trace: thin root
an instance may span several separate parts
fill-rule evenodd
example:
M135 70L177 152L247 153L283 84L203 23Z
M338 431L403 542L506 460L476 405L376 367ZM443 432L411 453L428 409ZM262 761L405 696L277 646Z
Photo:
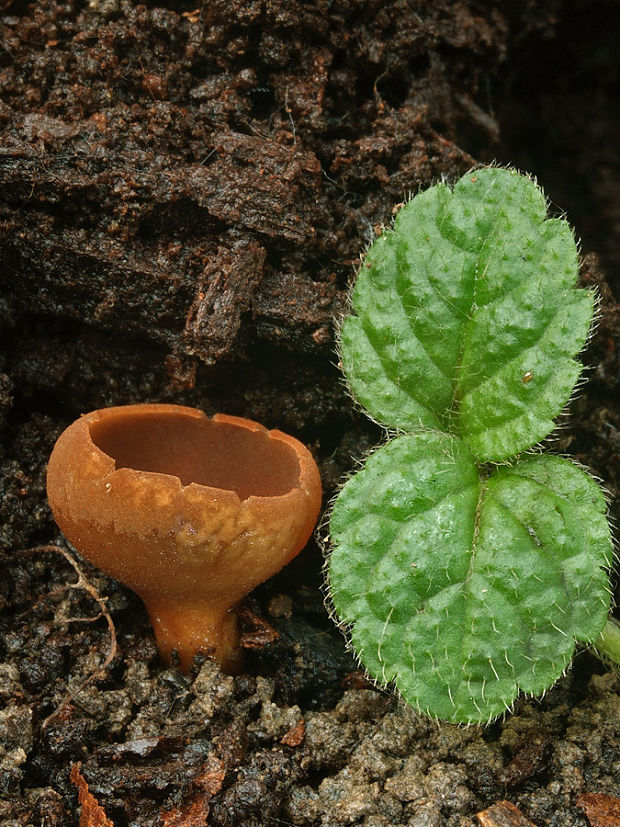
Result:
M104 674L116 655L117 651L117 638L114 624L105 600L85 576L73 556L59 546L49 544L27 550L32 553L41 552L53 552L61 554L74 569L78 577L76 582L68 585L61 590L54 590L54 594L69 589L82 589L87 592L100 608L99 614L89 618L68 618L58 621L63 623L82 622L94 622L104 616L108 625L110 637L110 642L107 654L100 666L93 672L75 689L66 696L61 703L42 723L41 732L45 729L51 720L57 716L69 703L91 683L96 680Z

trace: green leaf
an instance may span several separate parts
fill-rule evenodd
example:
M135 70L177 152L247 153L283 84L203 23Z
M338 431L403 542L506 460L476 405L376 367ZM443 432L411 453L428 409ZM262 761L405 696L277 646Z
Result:
M352 392L375 420L406 433L378 449L338 495L329 524L334 545L328 567L332 601L362 663L378 682L394 682L407 701L433 716L459 722L486 721L509 709L520 691L537 695L549 687L568 665L576 643L598 640L609 610L607 567L611 562L611 540L601 489L584 471L562 458L542 455L518 456L550 433L582 370L575 358L587 338L593 310L593 294L575 287L578 269L577 248L566 221L547 218L545 198L533 181L513 171L485 168L464 176L452 190L442 183L417 196L399 212L393 230L383 234L369 249L352 294L352 314L342 322L339 355Z
M408 431L419 427L440 428L459 435L467 442L478 462L501 461L531 446L552 432L555 418L569 398L582 368L575 358L587 338L593 310L592 293L575 288L578 269L577 249L571 230L564 220L547 218L544 196L533 181L510 170L486 168L464 176L452 190L442 183L416 196L399 212L393 230L383 234L368 251L352 296L353 315L346 318L341 328L340 347L342 366L354 395L374 419L387 426Z
M341 621L349 626L353 647L372 677L383 684L393 680L406 701L430 715L455 722L480 722L493 718L508 709L520 691L539 694L551 685L568 665L577 641L594 641L604 624L610 604L605 569L611 563L611 541L605 517L605 500L597 484L581 469L558 456L530 455L485 477L465 441L448 433L422 431L397 438L378 449L341 490L329 522L335 548L329 562L331 597Z

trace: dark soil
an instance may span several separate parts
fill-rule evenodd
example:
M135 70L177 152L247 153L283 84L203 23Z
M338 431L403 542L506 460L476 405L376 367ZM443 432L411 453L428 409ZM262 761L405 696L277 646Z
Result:
M243 614L248 670L231 679L206 660L188 677L159 663L147 616L138 598L81 561L88 582L106 599L119 644L105 673L96 672L110 650L110 628L85 589L70 589L77 573L48 543L63 544L46 505L45 464L55 438L79 413L112 404L169 400L248 417L306 441L318 458L327 500L353 465L382 435L355 410L343 389L334 354L334 319L340 317L360 253L407 195L440 179L453 180L476 163L494 159L532 171L582 236L582 282L599 285L600 322L585 357L591 376L552 445L591 467L607 483L613 515L618 516L620 282L619 4L610 0L515 2L221 0L136 5L128 0L0 1L0 425L1 553L0 606L0 823L9 826L78 824L78 793L69 773L78 762L91 792L117 827L124 825L363 825L367 827L474 827L476 812L507 797L537 826L582 827L588 823L575 801L581 793L618 793L620 758L620 680L587 653L579 654L571 671L541 702L520 701L514 714L484 729L438 725L421 719L392 695L367 685L322 604L321 552L312 543L287 569L248 598Z

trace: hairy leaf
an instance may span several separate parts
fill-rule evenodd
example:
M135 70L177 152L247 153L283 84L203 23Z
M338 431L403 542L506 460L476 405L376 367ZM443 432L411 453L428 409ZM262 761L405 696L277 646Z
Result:
M605 514L605 500L598 486L582 469L554 455L531 455L484 478L464 440L444 433L421 431L413 435L400 436L377 450L343 489L332 512L331 530L335 548L330 561L331 596L341 621L351 626L351 642L372 677L382 683L393 681L408 702L435 717L458 722L485 721L508 709L520 691L537 694L551 685L568 665L577 641L591 642L602 628L610 605L605 568L611 562L611 545Z
M343 322L340 340L343 369L355 396L374 418L386 426L407 431L417 427L440 427L463 436L478 462L501 461L527 448L552 432L555 418L569 398L582 368L574 358L586 341L593 311L592 293L574 288L578 271L577 249L571 230L564 220L546 218L545 197L533 181L513 171L489 168L464 176L451 191L444 183L416 196L399 212L393 230L382 235L369 250L353 291L353 314Z
M399 212L393 230L383 234L369 249L353 290L351 315L341 324L340 343L342 366L354 395L376 421L405 433L378 449L342 488L329 521L334 548L328 566L332 602L362 663L379 683L394 681L407 701L435 717L462 722L487 721L511 706L520 691L538 695L551 685L568 665L577 641L592 642L604 627L609 607L607 573L612 549L604 498L597 484L582 469L559 457L538 454L520 455L552 432L554 420L570 396L582 368L574 358L586 340L593 310L593 294L575 287L578 267L576 244L566 221L547 217L545 198L533 181L513 171L485 167L463 177L452 190L442 183L417 196Z

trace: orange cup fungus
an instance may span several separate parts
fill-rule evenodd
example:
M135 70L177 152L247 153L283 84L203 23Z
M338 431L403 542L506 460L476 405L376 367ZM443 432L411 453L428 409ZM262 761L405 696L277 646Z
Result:
M61 434L50 457L47 475L48 498L54 518L68 539L85 558L135 591L146 605L162 656L167 661L176 649L183 669L188 671L195 653L204 651L230 673L241 669L240 636L234 606L255 587L278 571L304 547L315 525L321 505L321 485L318 469L309 451L296 439L247 419L218 414L211 418L193 408L164 404L145 404L101 409L81 417Z

